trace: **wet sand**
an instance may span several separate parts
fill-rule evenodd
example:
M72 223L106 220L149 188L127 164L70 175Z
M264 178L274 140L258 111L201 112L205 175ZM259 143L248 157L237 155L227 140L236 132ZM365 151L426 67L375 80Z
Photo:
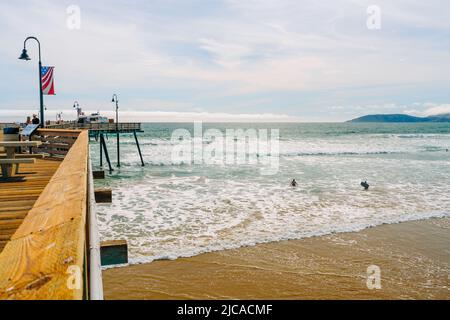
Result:
M375 227L360 232L337 234L326 236L264 244L248 247L205 254L189 258L178 259L174 261L156 261L152 263L105 270L103 274L105 299L443 299L450 300L450 218L427 220ZM367 268L371 265L377 265L381 271L381 289L368 290L367 285Z

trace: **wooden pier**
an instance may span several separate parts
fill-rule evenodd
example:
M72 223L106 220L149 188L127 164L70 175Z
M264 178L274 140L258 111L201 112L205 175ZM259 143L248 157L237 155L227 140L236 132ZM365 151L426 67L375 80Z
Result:
M100 249L96 222L93 180L89 154L89 139L87 130L75 130L39 129L36 136L41 141L47 141L43 147L34 151L47 154L46 158L38 159L35 164L23 165L17 175L0 181L0 299L51 300L103 299L100 259Z
M105 135L112 134L116 135L117 143L116 141L117 155L117 166L121 167L120 154L120 134L133 134L142 166L145 166L138 138L137 133L142 132L141 123L79 123L75 121L71 121L63 123L47 126L48 129L65 130L63 129L78 130L89 130L89 137L95 138L95 140L100 142L100 166L103 167L103 155L104 153L110 172L114 170L111 163L105 139Z

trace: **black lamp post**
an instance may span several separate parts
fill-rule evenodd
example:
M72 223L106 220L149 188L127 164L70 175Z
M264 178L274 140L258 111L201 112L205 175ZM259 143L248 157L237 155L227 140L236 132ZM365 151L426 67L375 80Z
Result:
M38 43L39 53L39 81L40 103L40 127L43 128L45 127L44 116L44 103L42 85L42 77L41 73L42 71L41 52L41 48L39 40L35 37L29 37L25 39L24 44L24 48L21 55L18 59L27 61L31 60L28 54L26 49L26 45L27 41L31 39L36 41Z
M117 166L120 167L120 153L119 134L119 126L118 109L119 109L118 104L118 96L115 94L113 94L112 100L113 101L111 102L116 104L116 126L117 144Z

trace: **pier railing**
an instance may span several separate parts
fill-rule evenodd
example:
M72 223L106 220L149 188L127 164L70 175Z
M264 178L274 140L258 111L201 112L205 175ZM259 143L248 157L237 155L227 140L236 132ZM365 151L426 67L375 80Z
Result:
M35 132L30 140L43 142L39 147L32 148L33 153L43 153L48 155L52 157L64 157L69 151L76 142L81 130L74 130L52 129L40 129Z
M87 131L72 132L76 137L75 142L70 147L58 169L43 191L19 228L0 254L0 299L49 300L102 299L100 263L98 259L98 234L91 229L92 221L95 216L92 207L92 184ZM41 131L41 135L54 137L53 132ZM95 288L91 290L92 284Z
M64 122L64 123L47 126L48 129L85 129L93 131L114 132L126 132L141 131L141 123L78 123L75 121L71 121L69 122Z

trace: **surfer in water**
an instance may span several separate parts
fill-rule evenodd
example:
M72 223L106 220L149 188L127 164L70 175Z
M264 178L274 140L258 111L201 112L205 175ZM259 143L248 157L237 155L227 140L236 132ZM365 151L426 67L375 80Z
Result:
M365 190L368 190L370 186L367 182L368 181L363 181L365 182L361 182L361 186L364 187Z
M297 187L298 185L298 184L294 178L291 183L292 188L293 187Z

